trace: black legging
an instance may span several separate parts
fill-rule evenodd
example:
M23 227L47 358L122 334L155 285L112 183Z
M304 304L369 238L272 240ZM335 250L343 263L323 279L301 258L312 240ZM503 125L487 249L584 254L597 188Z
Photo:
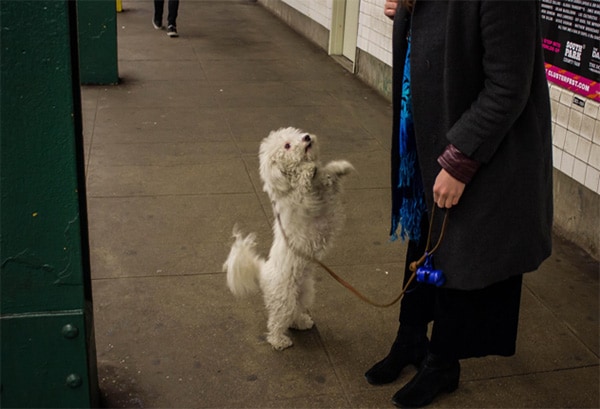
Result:
M178 13L179 0L168 0L168 10L167 23L170 27L171 25L176 27L176 21ZM155 8L154 18L156 22L162 22L164 5L165 0L154 0L154 4Z

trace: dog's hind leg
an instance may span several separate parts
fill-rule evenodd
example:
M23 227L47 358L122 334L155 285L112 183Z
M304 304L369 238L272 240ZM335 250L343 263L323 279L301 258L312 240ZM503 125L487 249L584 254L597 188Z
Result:
M296 317L290 328L300 330L306 330L310 329L314 326L314 322L308 313L309 312L302 312L304 313L299 313Z
M275 350L282 350L292 346L293 344L291 338L285 334L293 319L293 315L294 307L283 300L279 299L278 302L267 301L266 305L269 314L267 326L268 329L267 340Z
M293 346L293 342L289 336L285 334L285 331L281 332L279 328L268 331L270 332L267 335L267 340L272 347L277 350L283 350L289 347Z
M267 341L277 350L282 350L293 345L291 338L286 333L293 321L296 308L296 299L293 292L278 280L271 280L263 286L263 292L265 304L268 315L267 329L268 327Z
M294 321L291 326L292 329L305 330L312 328L314 324L314 322L310 316L308 311L314 300L314 279L309 275L304 281L301 286L296 309Z

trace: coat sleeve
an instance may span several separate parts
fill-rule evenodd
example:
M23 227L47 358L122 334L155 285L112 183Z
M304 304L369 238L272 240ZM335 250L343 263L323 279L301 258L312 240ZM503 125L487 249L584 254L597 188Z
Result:
M448 140L467 156L482 163L489 162L503 139L524 109L529 96L533 74L536 47L540 47L538 33L540 26L537 1L527 0L508 1L504 0L482 0L480 4L478 16L482 55L481 67L483 76L483 87L471 105L453 125L447 135Z

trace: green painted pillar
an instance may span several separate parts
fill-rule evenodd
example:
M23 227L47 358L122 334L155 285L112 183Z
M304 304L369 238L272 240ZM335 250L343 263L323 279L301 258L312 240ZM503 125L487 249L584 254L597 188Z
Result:
M115 0L77 0L79 36L80 70L81 84L94 84L105 85L118 83L118 68L116 4Z
M1 362L0 367L0 407L41 408L82 408L98 406L98 388L94 337L85 191L80 90L79 86L76 3L68 0L1 0L0 6L0 293Z

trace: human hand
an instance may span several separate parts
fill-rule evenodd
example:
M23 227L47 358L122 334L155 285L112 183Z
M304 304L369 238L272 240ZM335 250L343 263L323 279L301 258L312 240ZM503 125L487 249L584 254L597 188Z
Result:
M441 208L450 208L455 205L457 205L462 195L466 185L452 176L444 169L442 169L436 178L433 189L434 202Z
M393 19L397 9L398 5L398 0L387 0L385 1L384 10L384 14L388 17L392 19Z

